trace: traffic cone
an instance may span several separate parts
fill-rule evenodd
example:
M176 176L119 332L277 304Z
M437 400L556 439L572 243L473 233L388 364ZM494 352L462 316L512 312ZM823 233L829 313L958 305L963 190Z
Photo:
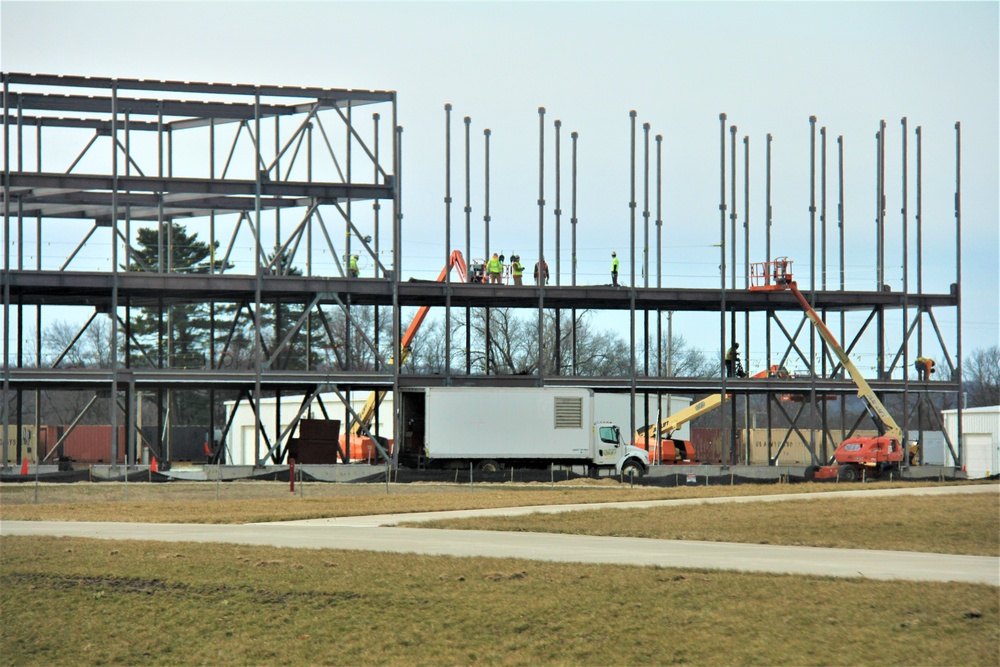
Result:
M150 471L153 472L158 472L158 465L155 457L154 455L151 459Z
M23 475L27 475L28 473L28 460L25 456L22 461L21 470L20 474Z

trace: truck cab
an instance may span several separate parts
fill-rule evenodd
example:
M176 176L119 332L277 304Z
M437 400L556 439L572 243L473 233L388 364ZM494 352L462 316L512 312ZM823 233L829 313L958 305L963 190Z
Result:
M626 443L622 437L619 427L610 422L597 422L593 428L593 462L596 468L614 468L616 476L632 477L638 480L646 471L646 463L649 454L644 450Z

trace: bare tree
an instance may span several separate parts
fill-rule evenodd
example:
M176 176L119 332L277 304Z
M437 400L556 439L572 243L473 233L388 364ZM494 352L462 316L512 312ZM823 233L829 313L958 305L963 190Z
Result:
M1000 406L1000 346L995 345L990 347L977 349L965 361L963 368L964 381L967 397L967 407Z
M53 322L50 326L43 330L42 341L45 350L41 366L51 366L65 350L59 367L68 368L109 368L111 360L111 329L109 319L104 316L97 316L81 331L82 325L61 320Z

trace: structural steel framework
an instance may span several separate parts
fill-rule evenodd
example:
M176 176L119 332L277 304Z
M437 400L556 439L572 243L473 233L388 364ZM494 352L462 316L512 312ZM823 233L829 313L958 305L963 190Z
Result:
M112 427L112 459L136 463L144 450L169 462L172 393L193 393L206 402L210 431L229 429L218 417L223 400L247 401L258 415L255 448L258 464L283 461L288 438L300 418L329 390L340 396L351 419L350 392L430 386L577 386L631 393L633 401L664 392L764 395L769 433L774 412L782 416L768 447L773 462L794 431L808 443L815 463L826 461L836 441L824 396L838 395L842 436L851 420L845 399L856 389L815 335L791 293L749 291L749 226L744 227L746 285L736 280L738 136L720 115L720 285L701 289L678 289L662 285L661 136L651 154L649 123L638 140L636 113L631 111L630 288L577 284L574 260L570 284L560 281L560 121L555 121L555 284L517 287L451 282L406 282L403 275L402 142L395 92L60 76L4 73L3 466L23 458L22 425L47 423L38 395L47 391L71 391L93 396L71 426L102 397L108 399L108 424L125 427L125 443ZM879 290L847 291L844 282L844 219L838 214L840 284L827 285L827 136L821 127L818 157L815 117L811 121L810 284L801 286L816 311L840 319L840 339L849 354L857 351L867 330L876 330L878 368L870 383L882 396L901 396L905 430L912 403L922 412L929 392L961 393L960 227L960 172L956 166L956 282L947 294L925 294L920 281L920 127L917 131L916 291L908 283L908 212L903 208L904 290L884 291L885 234L884 121L879 134L876 234ZM809 369L808 378L743 379L675 377L662 357L636 338L662 340L663 313L718 312L722 351L742 319L749 342L752 320L765 322L768 365L798 357ZM452 309L509 308L538 311L538 372L532 375L474 374L465 338L466 369L452 369ZM542 345L544 317L578 309L624 311L630 316L630 372L627 376L583 377L576 372L574 325L571 364L553 363L561 354ZM446 359L441 373L404 373L397 365L403 307L444 306ZM924 325L931 327L950 367L940 380L914 382L906 372L911 359L922 355ZM109 329L107 357L101 363L72 368L66 361L71 349L98 319ZM268 437L255 406L261 396L298 395L291 426ZM42 332L65 308L89 318L63 349L52 349ZM545 261L545 109L539 108L539 259ZM735 444L737 412L723 404L724 464L746 460ZM952 356L933 313L941 307L958 310L957 354ZM904 331L899 349L885 349L887 312L901 311ZM135 422L150 399L155 407L158 436L146 442ZM185 321L197 310L208 333L196 345L185 339ZM445 262L452 248L450 156L446 173ZM572 133L572 248L576 257L576 132ZM466 253L469 257L469 118L465 118ZM771 138L768 134L765 232L770 255ZM749 217L749 137L744 143L744 223ZM793 391L808 396L791 415L778 398ZM486 243L489 248L489 130L486 130ZM805 413L818 414L819 426L807 437L799 427ZM858 331L846 331L845 313L867 314ZM365 276L351 276L350 257L365 256ZM648 249L653 219L657 264L651 275ZM644 261L643 286L635 286L636 257ZM447 105L447 154L451 154L451 105ZM25 396L34 394L34 415L24 415ZM224 444L214 443L211 458L225 459ZM906 144L904 139L903 201L907 201ZM840 195L843 200L843 151L840 137ZM956 165L960 165L960 127L956 124ZM375 109L370 117L358 118L357 106ZM817 161L821 167L821 197L817 202ZM961 462L961 435L951 452ZM195 249L188 228L204 241Z

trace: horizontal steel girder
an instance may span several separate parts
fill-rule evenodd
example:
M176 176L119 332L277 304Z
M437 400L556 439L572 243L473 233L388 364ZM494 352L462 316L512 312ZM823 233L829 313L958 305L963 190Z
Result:
M42 271L11 271L1 279L9 282L12 300L25 304L104 305L109 303L112 286L117 284L120 306L128 298L133 306L151 305L161 298L166 303L189 303L193 300L235 302L253 300L256 289L255 277L248 275L170 274L135 272L113 274L107 273ZM544 305L550 309L597 309L629 311L633 292L637 311L719 312L722 295L718 289L615 288L611 286L560 286L545 288ZM260 280L264 302L308 303L321 294L320 303L336 303L338 299L360 305L392 305L393 283L387 280L332 277L265 276ZM504 286L458 283L446 284L428 281L398 283L399 303L403 306L443 306L450 290L452 307L489 307L538 308L538 288L533 286ZM826 291L816 293L815 309L836 312L878 308L895 309L903 307L904 294L887 292ZM791 293L726 290L726 308L737 312L802 311ZM957 305L957 295L910 294L906 301L909 308L931 308Z
M544 381L533 375L465 375L403 374L398 378L401 389L449 386L458 387L580 387L613 392L629 392L633 381L627 376L545 376ZM212 388L237 390L254 386L256 375L250 370L135 369L130 371L119 371L115 377L118 388L123 390L133 383L140 390L167 388L195 390ZM342 390L392 390L393 378L388 374L315 371L262 371L261 386L266 389L293 389L305 391L318 386L335 386ZM10 384L13 390L53 389L77 389L106 390L112 381L112 372L106 369L34 369L10 368ZM752 379L727 378L726 391L743 394L782 393L800 395L808 399L813 380L808 378ZM721 391L721 378L657 377L637 377L635 385L637 392L672 391L707 395ZM857 396L857 387L849 380L815 379L817 395ZM957 382L905 382L909 392L936 391L955 392ZM901 380L872 380L868 383L877 392L902 393L905 385Z
M225 95L254 95L258 93L264 97L314 98L331 101L386 102L393 100L395 93L391 91L336 89L330 88L218 83L80 76L20 73L3 73L5 80L12 84L25 84L39 86L47 86L108 89L115 85L120 90L141 90L165 92L218 94Z

